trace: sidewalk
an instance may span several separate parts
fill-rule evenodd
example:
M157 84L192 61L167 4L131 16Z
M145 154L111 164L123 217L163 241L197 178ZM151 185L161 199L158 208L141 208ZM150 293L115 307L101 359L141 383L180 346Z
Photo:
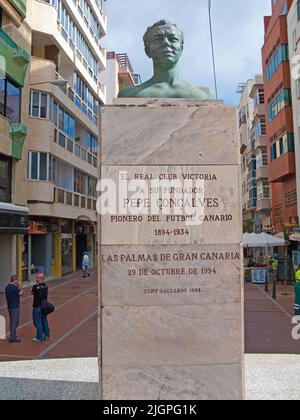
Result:
M96 358L76 359L48 360L29 362L0 363L0 400L92 400L99 399L98 362ZM246 400L300 400L299 378L300 374L300 356L284 355L245 355L245 362Z
M300 341L296 341L292 339L292 330L294 326L292 323L294 299L294 295L293 288L290 286L288 290L290 295L284 296L285 289L283 285L278 285L277 292L277 302L271 298L272 288L270 285L268 294L264 292L264 286L259 286L246 283L245 288L245 341L246 353L277 354L300 354Z
M56 312L49 317L52 336L49 342L42 344L37 344L32 342L35 332L32 322L32 299L29 288L25 290L25 295L22 299L22 310L21 327L19 331L19 335L23 342L19 345L13 345L5 341L0 341L0 362L19 360L96 357L97 353L97 280L95 272L89 279L82 279L80 272L64 278L49 282L49 299L56 307ZM255 354L300 354L300 341L293 340L291 334L293 326L291 322L293 314L293 287L289 288L289 296L283 296L284 287L279 284L277 296L279 300L275 302L271 297L271 286L269 294L264 293L264 287L254 285L247 283L245 287L245 343L246 353ZM4 295L0 295L0 315L4 315L7 320L7 312Z
M35 334L35 330L32 323L32 302L31 289L25 289L24 296L21 301L21 325L17 333L22 341L22 344L10 344L6 341L0 341L0 361L28 360L50 358L95 357L97 353L97 280L95 271L89 279L83 279L81 271L61 279L53 280L48 283L49 291L49 301L55 305L56 309L55 313L49 317L49 322L51 330L51 338L49 342L38 344L31 341ZM9 326L4 294L0 294L0 315L4 315Z

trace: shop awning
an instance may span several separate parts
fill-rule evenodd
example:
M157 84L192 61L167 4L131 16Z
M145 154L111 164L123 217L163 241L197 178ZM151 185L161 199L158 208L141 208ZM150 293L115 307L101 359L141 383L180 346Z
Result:
M28 208L7 203L0 203L0 234L9 234L13 235L20 234L27 234L29 225L29 212Z
M253 233L249 234L245 233L243 236L243 239L244 247L255 248L279 247L284 246L285 246L285 241L275 236L269 235L265 233L257 234Z
M289 237L289 238L291 241L300 242L300 232L296 232L298 233L291 234Z

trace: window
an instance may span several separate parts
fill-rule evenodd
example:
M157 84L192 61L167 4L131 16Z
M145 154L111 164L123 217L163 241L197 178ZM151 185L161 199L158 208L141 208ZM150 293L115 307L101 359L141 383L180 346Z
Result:
M58 106L57 102L53 101L52 108L52 120L57 127L58 115Z
M0 77L0 113L1 115L5 115L5 79L1 79Z
M49 107L48 105L49 101L49 96L48 94L36 91L31 91L30 94L30 105L29 114L30 116L38 118L47 119L49 115L48 111Z
M0 80L0 114L11 120L12 122L16 123L20 123L21 109L21 88L16 84L7 78Z
M72 139L76 138L75 137L75 119L62 109L53 99L52 104L52 113L53 117L52 118L53 122L64 134Z
M267 68L266 72L267 80L270 80L275 73L282 62L287 61L288 61L288 45L286 44L282 44L284 45L279 45L275 52L267 64Z
M96 197L96 180L94 178L88 177L88 195L94 197Z
M47 118L47 108L48 98L47 94L43 94L43 92L40 97L41 101L40 106L40 117L43 118Z
M272 144L270 149L271 161L272 161L287 153L290 153L295 152L294 139L294 135L290 133L288 133L278 140L273 144Z
M287 14L287 5L286 1L285 1L281 11L281 15L283 16Z
M269 106L268 110L269 122L272 122L280 111L285 107L288 107L292 105L291 93L291 89L283 89L271 103Z
M55 176L55 160L52 155L47 153L37 152L29 152L28 167L28 180L45 181L54 182Z
M7 88L6 95L6 117L12 121L18 123L20 122L21 106L21 88L9 80L7 78L7 82L6 87Z
M11 191L12 169L12 160L6 156L0 155L0 202L4 202L9 203L11 202Z
M76 96L75 100L76 106L80 108L96 125L97 123L97 115L99 108L99 102L93 94L85 83L78 74L75 74L76 80L75 86L76 90Z
M83 173L75 169L74 172L74 192L81 194L86 195L86 175Z

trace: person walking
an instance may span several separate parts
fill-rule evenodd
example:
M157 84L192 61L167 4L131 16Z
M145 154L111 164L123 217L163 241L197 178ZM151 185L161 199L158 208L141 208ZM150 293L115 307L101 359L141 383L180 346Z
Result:
M300 315L300 264L299 267L295 275L295 306L294 304L295 315L298 316Z
M13 275L11 278L10 283L6 286L5 291L6 298L9 315L10 321L10 336L9 343L21 343L21 340L17 336L17 330L19 326L20 320L20 298L23 294L23 291L19 287L17 275Z
M89 265L90 264L89 257L87 252L84 252L83 255L82 266L83 274L83 278L90 277L90 275L88 271Z
M36 280L37 284L33 286L32 290L33 300L33 322L36 329L36 337L32 339L34 342L39 343L49 340L50 336L50 331L47 316L43 314L42 307L42 302L48 299L48 287L45 282L45 275L41 273L37 275Z

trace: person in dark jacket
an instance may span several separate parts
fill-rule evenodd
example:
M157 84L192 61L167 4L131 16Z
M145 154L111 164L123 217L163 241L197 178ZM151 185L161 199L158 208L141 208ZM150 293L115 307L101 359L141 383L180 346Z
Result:
M17 330L19 325L20 319L20 298L23 294L22 290L19 287L18 283L18 279L16 275L12 275L10 283L6 286L5 291L7 304L10 320L10 338L9 343L20 343L21 341L17 336Z
M36 337L32 339L34 342L39 343L50 339L50 331L47 317L42 312L42 301L48 299L48 288L45 282L45 278L44 274L39 273L36 278L37 284L33 286L32 290L33 300L33 322L36 329Z

